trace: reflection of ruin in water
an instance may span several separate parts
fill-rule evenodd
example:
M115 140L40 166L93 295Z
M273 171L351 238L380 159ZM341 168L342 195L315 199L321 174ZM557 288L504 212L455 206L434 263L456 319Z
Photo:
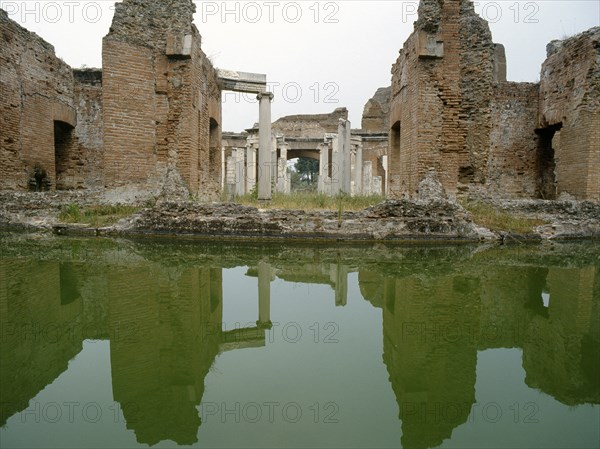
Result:
M72 261L73 247L54 252L52 257L7 258L0 260L1 379L2 425L13 415L27 408L29 401L67 369L68 362L81 351L83 339L109 339L114 401L120 402L128 428L133 429L139 443L155 444L168 438L182 445L196 442L201 421L197 408L204 394L204 380L216 358L222 351L264 346L271 320L270 311L270 282L277 277L288 281L328 284L336 291L333 299L340 307L346 304L348 272L358 272L362 297L383 311L383 357L398 404L405 447L434 447L451 437L453 429L466 422L475 398L477 351L495 348L522 348L527 384L568 405L600 402L600 386L598 382L600 270L592 258L580 263L560 257L543 258L507 251L501 255L496 249L476 254L467 248L394 250L389 252L355 250L291 248L250 250L209 248L199 255L197 246L136 245L131 249L88 253L99 260ZM256 276L259 295L256 327L240 331L222 332L223 303L222 268L248 265L247 276ZM445 419L432 419L432 412L443 415Z

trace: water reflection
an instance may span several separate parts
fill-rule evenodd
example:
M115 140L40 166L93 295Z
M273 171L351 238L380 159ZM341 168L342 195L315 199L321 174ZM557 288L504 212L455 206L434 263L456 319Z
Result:
M113 397L120 405L128 429L134 430L137 442L152 445L168 439L180 445L196 444L202 423L199 410L205 391L205 379L219 353L266 346L266 334L273 325L271 284L276 278L298 283L326 284L334 290L332 299L339 308L348 304L348 273L357 273L361 295L382 313L383 359L395 397L402 432L401 445L406 448L432 448L451 438L455 429L467 422L477 400L475 387L478 351L497 348L522 348L526 384L568 405L600 403L600 271L597 246L587 246L582 256L580 247L566 246L554 251L509 249L480 251L474 248L418 249L366 249L253 247L249 248L199 245L127 244L68 241L48 242L42 257L39 251L28 251L28 244L3 242L0 271L0 425L27 408L29 401L67 369L69 361L81 351L84 339L109 339ZM256 278L256 322L237 329L223 330L223 269L246 265L246 276Z

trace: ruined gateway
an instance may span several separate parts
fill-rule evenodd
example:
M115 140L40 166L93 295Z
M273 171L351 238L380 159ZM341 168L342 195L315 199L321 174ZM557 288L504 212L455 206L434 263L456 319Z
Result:
M506 64L503 46L493 43L488 24L476 14L470 0L421 0L418 20L392 69L392 87L381 89L365 106L361 130L347 130L348 158L360 149L362 159L370 164L372 176L380 178L380 190L390 197L418 198L422 180L432 178L440 182L449 198L467 194L513 198L571 199L600 201L600 27L549 45L538 84L506 82ZM221 91L230 88L228 80L213 66L201 49L201 36L192 22L195 7L191 0L126 0L117 4L111 28L103 41L103 69L75 70L56 57L52 46L10 19L5 11L0 10L0 190L72 189L132 189L149 193L173 188L206 200L217 199L227 185L226 142L222 142L221 115ZM292 129L303 117L292 120L281 119L267 128L274 158L258 155L258 166L270 164L270 173L284 192L286 184L278 181L282 143L298 141L316 136L322 155L322 178L332 178L337 161L331 152L334 139L320 137L336 133L337 120L345 121L343 110L336 110L331 128L328 115L305 135ZM369 182L359 163L354 163L352 185ZM262 92L266 79L259 79L245 91ZM319 154L298 145L298 154L319 158ZM243 149L251 155L238 136L227 136Z

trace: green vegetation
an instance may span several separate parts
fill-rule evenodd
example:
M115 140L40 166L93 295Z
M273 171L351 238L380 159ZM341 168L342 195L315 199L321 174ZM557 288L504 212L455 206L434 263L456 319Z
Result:
M461 203L464 208L470 212L475 223L497 232L508 232L522 234L532 233L535 227L546 224L543 220L512 215L490 204L476 201L463 201Z
M77 204L71 203L62 207L58 218L63 222L68 223L77 223L88 224L95 227L107 226L115 223L121 219L129 216L138 211L141 207L117 204L118 205L99 205L82 208Z
M236 203L262 208L278 209L313 210L327 210L336 211L340 214L344 211L358 211L377 204L384 200L384 196L361 196L351 197L347 195L340 195L333 197L321 194L298 192L294 192L290 194L284 194L274 193L272 201L265 203L259 202L255 195L250 194L235 198Z

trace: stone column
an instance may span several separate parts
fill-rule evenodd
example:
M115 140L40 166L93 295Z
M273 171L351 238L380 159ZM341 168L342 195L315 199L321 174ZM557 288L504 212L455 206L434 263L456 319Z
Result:
M236 159L234 155L236 150L232 150L232 155L227 157L226 178L226 187L228 198L231 199L236 193L236 185L235 181L236 173Z
M344 155L344 179L343 183L342 190L349 195L351 194L351 134L351 125L350 121L345 121L345 125L344 132L345 130L344 149L343 153Z
M382 193L379 194L385 193L386 194L386 196L389 191L389 178L390 178L388 169L389 159L387 155L385 155L381 157L382 164L385 176L385 184L386 182L385 188L385 192L383 192L384 189L383 182L381 187Z
M325 194L327 190L328 181L329 163L329 146L327 143L319 144L318 151L319 149L319 167L318 190L319 193Z
M246 192L251 193L256 185L256 151L255 147L251 144L247 144L246 149Z
M223 145L221 148L221 190L225 192L226 192L227 186L227 161L225 156L226 152L225 148Z
M287 156L288 144L282 142L279 147L280 147L280 156L278 159L277 168L278 166L277 181L277 192L285 194L291 193L288 191L287 172Z
M372 161L363 161L363 170L362 177L363 175L362 188L362 194L366 196L372 195Z
M356 141L355 146L356 149L355 156L354 185L354 195L359 195L363 194L363 187L362 183L363 179L363 175L362 171L363 167L362 144L360 141Z
M345 129L345 120L340 118L338 125L338 132L337 136L334 140L334 149L332 171L332 194L336 195L344 191L345 163L346 136Z
M258 162L259 166L258 175L258 200L268 201L272 199L271 184L271 150L272 146L271 119L271 102L274 97L272 93L267 92L256 95L259 102L259 147Z
M240 196L246 194L245 187L245 149L240 148L236 150L236 195Z
M267 263L262 261L258 263L258 287L259 309L259 318L257 322L257 326L264 329L265 328L269 329L272 327L272 323L270 319L270 285L272 274L270 265Z
M381 195L383 194L382 183L382 177L380 176L375 176L371 179L373 179L373 194L376 195Z

